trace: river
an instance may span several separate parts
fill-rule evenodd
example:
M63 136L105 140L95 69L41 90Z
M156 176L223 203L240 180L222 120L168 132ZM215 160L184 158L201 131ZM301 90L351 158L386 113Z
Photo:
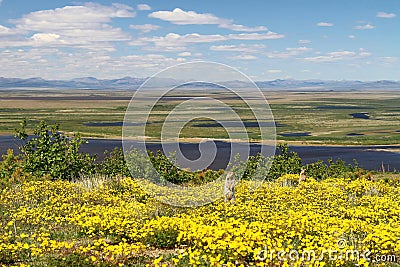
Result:
M311 163L320 160L326 161L331 158L334 160L341 159L350 164L356 159L360 166L365 169L372 170L380 170L383 161L386 170L400 170L400 146L388 146L290 146L290 149L298 153L304 163ZM112 150L113 148L122 146L121 140L113 139L88 139L88 144L84 144L81 148L82 152L98 155L101 160L104 156L104 150ZM216 159L210 166L211 169L216 169L225 168L230 156L230 143L226 142L216 141L217 153ZM199 157L199 153L198 144L192 143L180 143L181 152L190 159L195 159ZM0 136L0 154L4 154L9 147L17 151L18 142L13 136ZM159 143L147 143L148 150L157 151L162 147ZM260 144L251 144L251 148L250 153L254 155L260 150Z

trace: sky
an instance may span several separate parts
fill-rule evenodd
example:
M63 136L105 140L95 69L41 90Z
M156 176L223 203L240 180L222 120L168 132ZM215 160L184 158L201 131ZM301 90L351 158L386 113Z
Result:
M211 61L225 64L236 68L255 80L293 79L350 80L400 80L400 0L337 0L333 1L311 0L282 0L278 1L264 0L204 0L200 1L186 0L145 0L141 1L123 0L86 2L58 0L0 0L0 77L67 79L82 77L93 77L104 79L126 77L148 77L167 67L184 62L199 61Z

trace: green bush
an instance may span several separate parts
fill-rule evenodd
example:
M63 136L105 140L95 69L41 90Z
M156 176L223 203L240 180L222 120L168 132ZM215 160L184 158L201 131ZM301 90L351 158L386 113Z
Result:
M126 156L126 161L125 160L122 150L118 149L108 154L104 161L100 164L99 168L108 175L113 175L112 170L116 170L120 174L127 176L131 176L135 178L148 178L153 179L157 176L156 171L160 177L161 181L164 180L176 184L201 184L216 180L219 176L223 174L223 170L214 171L209 169L193 172L188 169L182 169L175 165L175 159L174 155L165 156L160 150L155 153L147 150L147 155L141 151L133 148ZM130 168L127 167L126 162L128 161Z
M164 155L161 151L157 151L155 154L148 150L148 154L151 162L155 169L160 175L164 179L171 183L178 184L188 183L192 181L194 177L194 174L188 170L181 169L175 165L175 158L173 154L168 156L168 157Z
M278 152L274 158L270 169L267 177L274 180L285 174L295 174L300 173L303 166L301 159L296 152L290 150L287 144L278 144L277 148Z
M339 159L336 161L329 159L326 165L322 160L306 165L305 169L306 169L307 176L312 177L318 180L329 178L339 178L347 176L350 178L354 178L358 177L363 174L364 171L359 167L357 161L354 160L354 165L346 164L343 160Z
M273 157L266 157L260 154L254 156L250 156L247 161L239 161L239 155L235 155L235 164L231 170L235 173L235 179L239 179L248 180L254 178L258 180L262 179L270 181L278 178L285 174L293 174L300 173L302 166L302 161L296 152L290 151L287 144L278 144L277 149L277 154ZM238 174L243 174L242 177L238 177Z
M266 180L274 180L286 174L299 174L303 168L306 169L307 176L312 177L318 180L325 179L329 177L333 178L344 177L356 178L362 175L365 171L359 168L358 164L354 159L354 164L346 164L343 160L339 159L336 162L331 159L326 163L321 160L307 165L303 166L302 161L298 154L290 149L287 144L278 144L277 149L277 154L272 159L263 157L259 154L255 156L250 156L247 162L240 162L234 171L237 171L245 167L244 176L240 179L250 179L254 174L257 168L261 167L261 169L267 170L267 164L272 164L268 172L263 175Z
M94 161L96 159L88 154L83 154L79 152L79 148L85 141L77 134L71 137L67 137L59 131L59 125L57 124L50 127L43 120L37 125L32 137L26 133L26 120L22 120L20 129L16 129L16 137L20 139L23 143L20 147L23 172L27 173L39 178L46 176L52 179L61 179L70 180L78 177L82 174L91 174L94 170Z
M105 157L102 162L100 162L97 166L97 172L104 175L114 177L112 176L121 175L127 177L131 175L124 156L123 149L121 148L115 148L110 152L106 150L104 153Z
M14 155L13 150L9 149L6 154L2 156L3 159L4 160L0 162L0 189L7 187L16 182L22 182L24 177L21 177L22 163L20 157L16 155Z

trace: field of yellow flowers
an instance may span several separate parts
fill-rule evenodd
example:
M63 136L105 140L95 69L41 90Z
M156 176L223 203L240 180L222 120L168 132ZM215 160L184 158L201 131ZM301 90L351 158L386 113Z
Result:
M296 183L298 175L285 175L274 182L266 182L254 192L249 192L247 181L238 183L235 203L226 203L222 200L197 208L176 208L160 203L142 191L134 179L129 178L101 183L95 186L77 182L55 181L40 181L28 182L3 190L0 199L0 266L302 266L329 266L386 265L400 263L400 191L398 182L388 181L371 181L367 179L328 179L321 181L308 180L300 184Z

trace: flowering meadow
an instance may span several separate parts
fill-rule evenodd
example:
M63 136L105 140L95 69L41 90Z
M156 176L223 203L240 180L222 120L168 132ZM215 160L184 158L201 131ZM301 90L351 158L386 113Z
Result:
M236 201L227 203L222 199L202 207L192 208L179 208L160 203L142 190L134 179L128 178L116 179L95 183L86 183L82 181L32 181L5 188L0 195L0 266L369 266L396 266L400 258L400 183L394 179L348 178L334 178L317 181L310 178L298 185L298 175L287 174L272 182L266 182L254 192L248 192L248 182L242 181L236 186Z

